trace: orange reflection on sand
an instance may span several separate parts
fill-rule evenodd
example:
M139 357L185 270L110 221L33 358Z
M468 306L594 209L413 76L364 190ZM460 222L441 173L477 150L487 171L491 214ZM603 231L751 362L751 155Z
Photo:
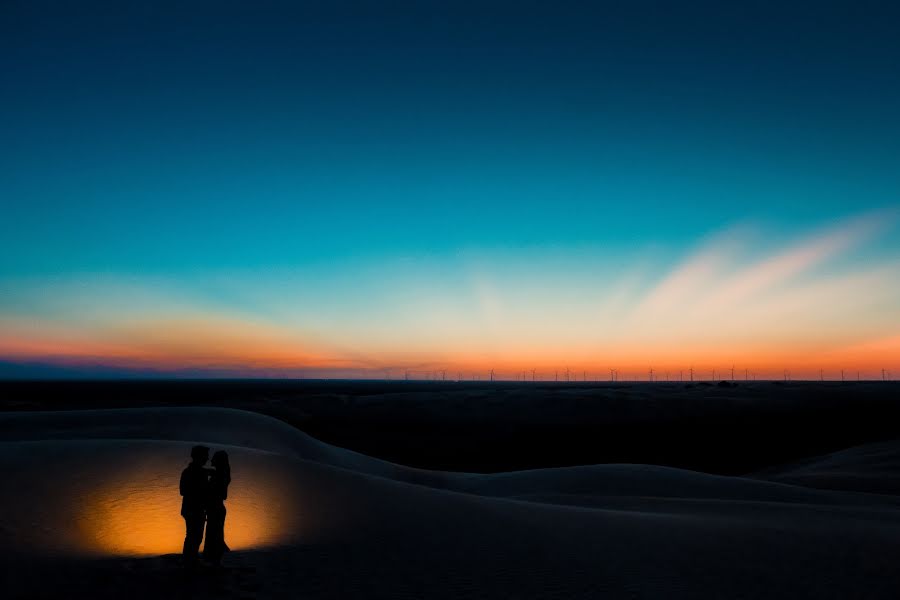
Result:
M133 469L119 471L91 493L79 517L79 527L84 552L105 555L155 555L181 552L184 535L184 522L180 514L181 498L178 492L179 469L168 458L143 460ZM238 550L284 543L297 533L299 509L282 477L277 476L277 471L251 467L245 459L243 467L229 489L225 535L226 541L233 550Z

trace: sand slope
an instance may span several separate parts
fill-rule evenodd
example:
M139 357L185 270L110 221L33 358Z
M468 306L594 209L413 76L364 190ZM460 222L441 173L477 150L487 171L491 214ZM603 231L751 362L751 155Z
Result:
M876 493L881 494L900 495L900 443L895 442L868 444L823 456L766 470L757 474L760 479L787 483L814 488Z
M802 479L836 472L870 478L900 453L900 443L863 448L753 478L723 477L643 465L605 465L485 475L439 473L405 468L325 445L275 420L235 409L160 409L0 414L0 465L6 482L0 495L0 552L9 566L2 583L15 595L52 594L61 587L102 597L122 596L120 580L136 584L129 595L140 597L181 594L186 588L171 560L124 558L177 552L182 534L176 481L193 442L228 448L234 471L226 536L236 550L228 559L240 568L216 581L190 582L191 595L262 597L499 598L697 598L898 597L900 578L894 563L900 552L900 499L890 494L858 493L854 486L833 490L795 485ZM64 574L51 579L40 575L53 564L53 573Z

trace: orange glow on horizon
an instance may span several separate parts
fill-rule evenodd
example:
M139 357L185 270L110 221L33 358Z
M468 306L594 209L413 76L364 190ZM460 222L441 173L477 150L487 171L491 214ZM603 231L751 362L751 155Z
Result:
M499 347L454 349L446 347L438 351L427 347L415 352L377 351L377 359L325 358L324 353L303 353L286 341L284 345L243 343L238 335L220 335L218 340L231 339L229 347L219 346L190 330L175 328L169 335L173 338L166 348L87 342L82 346L70 339L55 341L49 338L36 341L0 338L0 351L5 356L23 360L44 359L63 366L102 365L123 368L151 368L162 373L187 368L228 370L237 376L286 377L384 377L387 370L393 378L402 378L404 372L446 371L454 379L457 373L488 373L490 369L510 375L535 369L547 379L555 370L591 371L598 380L611 369L634 374L632 379L643 379L650 366L660 372L676 372L693 367L698 370L724 369L734 365L742 371L748 368L761 378L780 379L785 368L796 378L819 378L821 368L830 371L829 378L837 378L840 370L868 372L870 378L880 378L881 368L900 369L900 335L853 342L823 344L815 340L758 341L733 347L714 339L706 343L675 342L646 344L638 341L601 345L577 344L561 345L520 343L514 348ZM191 343L178 345L177 332L187 332Z
M31 301L54 297L58 303L39 316L0 315L0 358L88 368L95 366L158 371L205 370L232 376L368 377L401 376L406 371L487 372L491 369L513 374L532 368L547 373L566 368L603 373L611 368L643 374L651 367L662 370L742 368L777 379L785 369L817 379L821 371L858 370L876 377L883 369L900 370L900 261L840 263L844 255L894 222L891 211L862 215L761 255L743 230L730 230L654 274L634 264L592 278L590 258L584 259L587 275L549 271L559 263L549 263L533 278L521 263L476 265L457 275L453 285L422 277L420 270L394 278L317 291L318 303L303 300L308 281L287 275L266 282L250 278L235 285L253 298L253 310L183 300L190 294L171 292L169 301L157 286L144 289L133 280L121 283L79 281L77 286L34 288Z

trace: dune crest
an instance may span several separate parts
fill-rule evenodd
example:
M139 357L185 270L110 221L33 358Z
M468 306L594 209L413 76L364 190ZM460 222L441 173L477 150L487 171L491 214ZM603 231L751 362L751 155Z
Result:
M601 465L483 475L426 471L395 465L324 444L272 418L237 410L158 408L49 413L9 413L0 415L0 467L5 478L0 501L0 552L39 557L107 558L147 556L179 552L183 536L176 480L194 442L229 449L234 477L229 496L226 537L236 554L276 573L286 597L313 579L330 582L322 593L365 596L367 581L379 580L379 593L385 597L433 595L435 580L446 582L446 597L492 597L498 593L524 598L630 596L689 598L708 588L710 576L722 597L851 597L862 577L875 578L892 595L900 586L891 558L900 552L900 501L896 496L807 488L791 480L793 471L766 475L772 479L725 477L645 465ZM842 463L864 473L867 456L893 456L899 446L885 443L875 455L864 449L847 452L857 460Z

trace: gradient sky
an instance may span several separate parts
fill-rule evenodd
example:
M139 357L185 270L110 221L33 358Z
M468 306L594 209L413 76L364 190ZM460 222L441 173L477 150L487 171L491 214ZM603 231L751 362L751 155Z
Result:
M534 367L545 378L560 369L646 378L648 370L748 368L762 377L825 375L879 377L882 367L900 374L900 8L895 2L595 2L591 3L391 2L5 2L0 5L0 357L0 375L31 373L23 365L58 365L83 373L133 372L206 375L392 376L501 371L509 376Z

